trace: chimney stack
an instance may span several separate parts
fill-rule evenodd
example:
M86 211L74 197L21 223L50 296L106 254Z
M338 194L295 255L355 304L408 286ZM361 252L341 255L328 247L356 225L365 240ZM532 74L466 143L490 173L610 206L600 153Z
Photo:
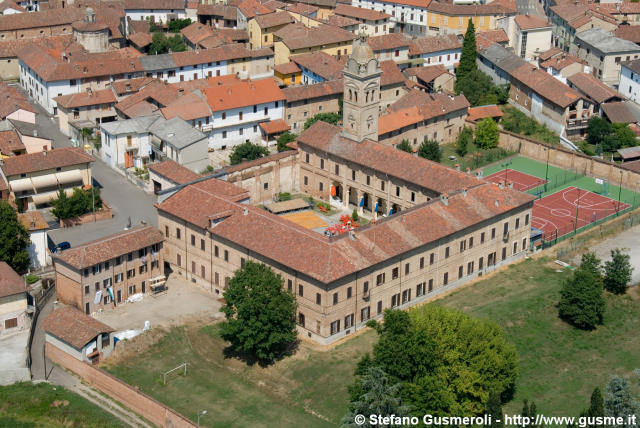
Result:
M448 206L448 194L444 193L440 195L440 199L442 203L446 206Z

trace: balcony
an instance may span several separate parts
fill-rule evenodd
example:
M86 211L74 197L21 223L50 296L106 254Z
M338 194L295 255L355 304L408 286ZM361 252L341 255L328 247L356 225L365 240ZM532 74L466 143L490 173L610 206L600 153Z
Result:
M585 128L588 126L589 120L588 118L584 118L580 119L567 119L567 124L566 129L568 130L572 130Z

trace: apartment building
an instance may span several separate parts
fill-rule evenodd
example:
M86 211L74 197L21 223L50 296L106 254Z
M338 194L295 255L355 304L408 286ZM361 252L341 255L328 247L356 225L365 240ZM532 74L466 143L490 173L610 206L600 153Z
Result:
M98 127L101 123L116 120L116 113L114 109L117 100L111 88L94 92L90 89L83 93L77 93L53 98L58 108L58 121L60 131L67 136L71 135L71 127L75 125L75 129L90 128Z
M389 33L391 34L370 37L366 40L372 49L375 57L378 61L393 60L401 66L407 65L409 58L410 41L401 33Z
M429 2L423 2L415 0L352 0L351 4L356 7L368 9L391 15L391 19L395 24L395 30L412 36L424 36L428 34L427 30L427 6Z
M587 4L577 4L567 3L549 7L548 16L553 26L552 34L552 46L557 47L568 53L572 45L577 34L593 28L598 28L608 31L612 31L616 29L618 24L613 17L594 8Z
M289 62L293 56L306 53L322 51L338 58L351 54L351 46L355 36L351 33L343 29L322 24L316 27L309 28L300 23L295 23L288 25L274 33L274 41L275 63L276 65Z
M334 10L334 14L340 16L352 19L358 22L358 28L356 34L370 36L385 35L393 32L395 25L391 15L386 13L374 10L342 4L338 4Z
M281 29L287 25L293 23L294 19L286 12L280 11L262 15L258 15L248 22L248 28L250 43L250 47L253 49L267 47L272 47L274 44L274 33Z
M159 230L151 226L137 226L130 229L75 247L53 256L53 262L56 278L56 286L58 299L65 304L76 307L88 315L103 310L110 309L125 302L128 298L139 293L147 294L152 291L153 281L163 277L164 268L163 257L163 237Z
M448 70L454 70L455 66L459 61L462 47L462 37L453 34L418 38L411 41L409 48L409 57L413 60L418 60L426 66L443 64Z
M342 79L310 85L291 86L282 89L285 99L286 104L285 115L285 122L292 128L292 132L297 134L303 130L304 122L319 113L337 113L339 110L339 100L342 95L344 86Z
M4 261L0 261L0 336L28 328L30 324L30 319L27 313L28 305L28 300L27 298L29 289L26 284L25 280L17 273Z
M161 26L173 20L186 18L185 4L185 0L124 0L124 10L127 24L130 20L139 21L149 20ZM128 25L125 30L127 35L129 33Z
M619 92L637 104L640 104L640 60L633 60L631 61L627 61L621 62L621 68L619 88Z
M552 31L552 25L546 19L531 15L517 15L514 20L515 24L514 28L515 34L513 46L516 53L521 57L527 60L537 59L541 53L548 51L551 47Z

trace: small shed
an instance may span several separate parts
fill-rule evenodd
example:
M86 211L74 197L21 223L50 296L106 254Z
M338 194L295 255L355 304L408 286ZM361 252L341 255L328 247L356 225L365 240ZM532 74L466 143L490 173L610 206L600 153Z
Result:
M621 158L623 162L628 162L638 160L640 159L640 146L633 146L635 147L630 147L618 149L617 151Z

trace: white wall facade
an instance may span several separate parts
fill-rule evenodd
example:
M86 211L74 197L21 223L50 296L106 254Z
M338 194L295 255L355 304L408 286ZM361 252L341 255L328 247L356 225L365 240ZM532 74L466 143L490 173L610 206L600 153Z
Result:
M30 264L32 269L40 268L51 264L51 259L47 252L47 229L32 231L30 234L31 245L27 249L30 259Z
M423 66L439 65L440 64L444 65L448 70L454 70L455 63L459 62L461 53L461 49L454 49L452 50L448 50L436 52L432 52L419 55L418 57L424 59L424 63Z
M138 21L150 19L157 23L166 23L168 20L168 14L177 15L178 19L186 19L186 13L184 9L173 9L169 10L155 9L146 9L142 10L136 9L125 9L125 25L128 25L128 18ZM127 27L126 29L126 34L129 34Z
M129 133L117 135L109 134L101 127L101 143L102 141L101 156L103 161L112 168L117 169L124 166L125 162L125 152L129 151L133 151L134 155L134 166L140 167L140 163L138 159L143 156L148 156L151 145L151 137L149 133ZM131 135L132 147L128 148L128 143L127 136Z
M234 146L243 143L247 140L256 143L261 142L261 132L258 123L271 120L284 119L284 100L278 101L222 111L215 111L210 119L210 123L212 123L212 129L209 134L209 148L217 150ZM238 117L242 111L242 120ZM265 115L265 108L268 109ZM224 112L225 119L222 118Z
M628 68L622 65L620 75L619 92L623 95L637 104L640 104L640 75L634 72Z
M386 13L392 16L391 20L397 23L395 26L395 32L404 32L413 35L418 35L427 36L427 9L424 8L373 0L352 0L352 6L359 7Z

